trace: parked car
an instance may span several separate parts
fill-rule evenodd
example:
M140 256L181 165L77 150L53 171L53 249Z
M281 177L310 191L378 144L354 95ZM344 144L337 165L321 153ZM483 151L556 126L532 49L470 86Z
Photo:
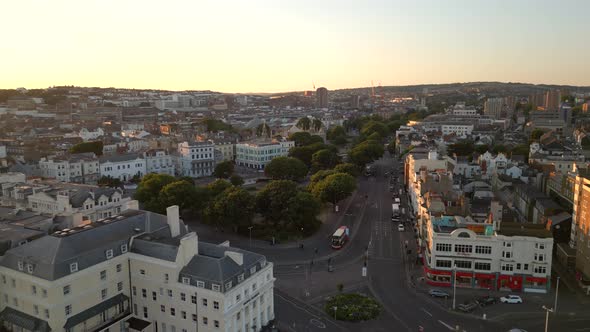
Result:
M476 302L470 302L466 304L459 304L457 307L458 310L464 312L471 312L477 308L478 307L478 303Z
M402 232L405 231L405 228L403 223L399 223L401 224L398 224L398 231Z
M439 290L435 289L431 289L429 292L429 294L431 297L444 298L448 298L449 296L450 295L446 292Z
M523 303L523 301L521 297L517 295L508 295L500 298L500 300L502 303L506 303L513 304Z
M490 305L497 303L497 298L489 296L484 296L476 299L477 303L482 307Z
M392 216L391 220L393 221L391 222L400 222L400 220L399 216Z

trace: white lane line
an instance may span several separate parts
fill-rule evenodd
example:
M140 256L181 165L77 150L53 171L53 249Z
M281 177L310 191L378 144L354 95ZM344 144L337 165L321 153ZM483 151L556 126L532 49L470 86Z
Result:
M454 331L455 331L455 328L440 320L438 320L438 322L449 329L449 330Z
M421 308L421 310L431 317L433 317L433 315L425 309L423 308Z

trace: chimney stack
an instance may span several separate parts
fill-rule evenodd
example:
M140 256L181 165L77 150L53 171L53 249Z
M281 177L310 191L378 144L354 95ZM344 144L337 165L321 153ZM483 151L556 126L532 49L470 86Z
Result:
M179 207L176 205L172 205L174 206L171 206L166 209L167 215L167 222L170 228L171 236L174 237L180 235L180 228Z

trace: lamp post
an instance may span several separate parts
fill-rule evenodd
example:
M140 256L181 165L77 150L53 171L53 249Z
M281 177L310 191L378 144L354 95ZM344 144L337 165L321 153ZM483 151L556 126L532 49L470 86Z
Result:
M456 265L454 265L453 268L453 288L453 300L452 309L455 310L456 298L456 282L457 284L456 275Z
M253 226L249 226L248 228L249 232L249 244L251 248L252 246L252 232Z
M545 328L544 332L548 332L548 323L549 315L550 311L552 314L554 311L553 309L549 308L548 308L544 305L541 307L546 311Z
M335 306L333 307L334 311L334 319L337 320L337 306Z
M555 315L557 311L558 294L560 278L558 275L557 279L556 288L555 300L554 303L554 308L553 308Z

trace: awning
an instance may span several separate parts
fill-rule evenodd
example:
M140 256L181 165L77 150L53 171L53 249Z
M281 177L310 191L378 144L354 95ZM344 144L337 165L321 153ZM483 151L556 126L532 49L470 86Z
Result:
M46 332L51 331L49 324L45 321L38 318L19 311L9 307L6 307L0 314L0 321L8 322L12 324L20 327L27 330L35 332Z
M72 328L85 321L100 314L105 311L128 300L127 296L123 294L117 294L117 295L92 307L85 310L69 318L65 323L64 328L67 329Z
M526 279L527 282L534 282L541 283L545 283L547 282L547 278L537 277L527 276Z
M489 274L482 274L476 273L475 276L475 278L482 279L494 279L495 277L495 275Z

